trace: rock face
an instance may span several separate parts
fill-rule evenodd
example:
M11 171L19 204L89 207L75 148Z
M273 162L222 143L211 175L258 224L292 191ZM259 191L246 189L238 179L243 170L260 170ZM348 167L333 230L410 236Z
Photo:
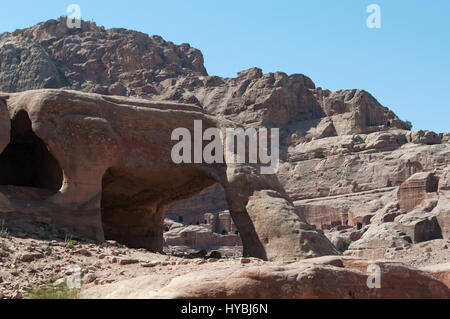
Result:
M4 99L0 96L0 149L4 149L8 144L10 139L10 120L8 110L6 104L6 100Z
M102 27L98 27L92 22L82 22L80 29L68 29L65 18L43 22L31 28L0 35L0 91L13 92L45 88L65 88L114 95L145 95L155 91L154 83L183 74L207 75L203 62L203 57L200 51L190 47L188 44L176 45L157 36L150 37L143 33L121 29L106 30Z
M29 216L49 217L54 224L67 227L71 230L98 240L113 239L133 247L144 247L153 251L162 251L164 207L172 202L189 197L216 183L220 183L224 190L231 215L241 234L245 255L274 260L297 257L303 258L338 253L327 238L307 224L296 212L293 205L274 175L260 175L258 166L229 163L223 164L190 164L176 165L171 158L171 151L175 142L170 140L172 131L176 128L185 127L194 135L194 120L202 120L203 129L214 128L224 129L235 124L215 118L205 113L201 108L191 105L112 97L61 90L35 90L10 95L6 101L11 119L11 141L1 156L1 184L14 186L20 190L30 188L42 190L35 200L20 198L20 192L4 192L11 204L10 209L19 213L2 213L7 220Z
M209 213L216 213L222 211L228 210L228 206L223 188L220 184L216 184L205 189L199 194L185 200L175 202L166 208L166 216L175 221L179 221L180 217L182 217L184 223L187 224L191 223L194 224L197 222L205 219L203 215Z
M268 265L252 266L243 268L239 265L224 266L216 265L214 272L204 269L167 280L163 283L157 280L151 275L100 287L94 287L83 292L83 298L163 298L202 299L300 299L323 298L333 299L400 298L410 299L429 298L450 298L450 290L446 285L425 272L407 266L403 264L383 261L370 261L351 258L333 257L324 257L289 264L279 265ZM374 266L379 267L380 282L379 288L370 288L367 283L373 281L369 276L374 275Z
M450 263L445 263L447 264L440 264L424 267L421 268L421 270L426 272L433 276L435 278L446 284L446 286L450 288Z
M417 173L412 176L400 186L398 194L398 198L400 203L400 207L408 212L415 208L419 204L423 202L423 201L429 193L434 193L438 191L438 187L439 179L435 175L431 173L424 172L422 173Z

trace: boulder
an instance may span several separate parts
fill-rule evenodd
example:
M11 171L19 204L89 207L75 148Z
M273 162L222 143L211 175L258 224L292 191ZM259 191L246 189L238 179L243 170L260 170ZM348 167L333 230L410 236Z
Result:
M149 298L204 299L310 299L314 298L331 299L366 299L371 298L408 299L439 298L446 299L450 297L450 290L445 284L422 271L397 262L373 261L340 257L322 257L289 264L279 265L244 266L236 265L218 268L214 271L209 271L206 264L205 269L175 277L164 282L155 282L155 278L151 275L100 287L94 287L82 292L83 298L122 298L145 299ZM378 288L369 284L374 281L374 274L379 275L380 280Z
M421 172L413 175L404 182L400 187L398 193L398 199L400 203L400 208L407 211L411 211L425 200L428 193L434 193L438 191L439 178L433 173L429 172Z
M350 244L345 254L367 258L376 259L384 258L388 248L404 247L409 245L412 241L410 237L395 228L396 223L385 223L377 225L370 225L360 239L355 241Z
M411 142L415 144L428 144L426 145L440 144L442 141L442 137L438 134L434 132L426 130L421 130L417 131L411 132Z
M401 215L394 219L397 224L394 228L407 235L414 243L418 243L435 239L442 239L442 231L439 225L438 221L436 217L433 213L429 213L422 211L414 211L407 214Z

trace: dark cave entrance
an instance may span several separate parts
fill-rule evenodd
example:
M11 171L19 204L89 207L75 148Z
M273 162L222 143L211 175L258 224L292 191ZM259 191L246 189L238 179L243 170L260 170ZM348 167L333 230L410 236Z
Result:
M168 231L164 223L166 206L175 201L189 198L216 183L216 182L203 171L195 168L172 167L151 169L143 168L132 168L123 166L108 169L103 176L102 185L101 212L103 232L106 240L113 240L133 248L143 248L155 252L162 252L164 245L164 231ZM174 220L194 224L198 221L190 221L184 214L176 214Z
M11 139L9 144L0 155L0 185L4 185L22 187L29 187L43 189L56 193L62 187L63 175L62 170L58 162L49 151L45 143L32 131L32 124L26 111L19 111L15 117L11 122Z
M132 248L144 248L152 252L173 251L170 247L187 246L192 250L209 249L214 250L218 244L225 246L236 246L231 238L220 238L222 229L229 229L233 235L236 229L231 223L231 218L228 214L219 218L222 208L228 209L223 187L203 171L193 168L172 168L142 169L123 167L115 167L107 170L103 176L102 185L101 212L103 232L106 240L113 240ZM175 222L182 223L184 228L190 224L211 229L210 233L186 233L176 238L164 238L164 232L171 232L170 225ZM240 241L240 237L236 236L236 242ZM168 225L165 220L172 220Z

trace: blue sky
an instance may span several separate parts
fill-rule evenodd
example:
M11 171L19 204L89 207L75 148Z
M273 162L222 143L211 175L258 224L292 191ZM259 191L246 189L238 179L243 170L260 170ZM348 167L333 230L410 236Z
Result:
M159 35L168 40L178 44L186 42L203 51L206 67L210 75L233 77L238 71L255 66L262 68L264 72L282 71L289 74L302 73L312 78L316 85L331 90L354 88L364 89L370 92L384 105L392 109L401 119L411 121L416 129L428 129L441 132L450 130L450 0L368 0L240 0L217 1L209 0L161 0L95 1L73 0L69 1L53 0L18 0L2 3L2 18L0 22L0 32L11 31L66 14L67 5L74 3L80 5L83 20L92 20L106 27L122 27ZM370 29L365 25L368 14L365 9L371 4L378 4L381 9L381 29Z

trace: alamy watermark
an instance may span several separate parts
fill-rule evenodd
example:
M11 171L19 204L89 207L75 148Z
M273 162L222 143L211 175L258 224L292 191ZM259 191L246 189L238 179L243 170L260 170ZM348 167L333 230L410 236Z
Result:
M369 266L368 264L367 272L371 274L368 276L366 284L369 289L380 289L381 287L381 269L379 265L374 264L370 264Z
M366 24L369 29L375 29L373 28L380 29L381 27L381 9L379 5L375 4L372 4L367 7L367 13L370 13L366 21Z
M66 11L68 14L66 23L68 28L71 29L77 28L81 28L81 8L79 5L75 4L71 4L67 7Z
M70 274L66 279L66 284L69 289L77 289L81 288L81 282L82 273L81 268L77 265L71 265L68 270Z
M274 128L270 129L270 136L267 128L261 128L257 129L253 128L244 129L240 128L225 128L225 136L219 128L208 128L203 133L203 125L201 120L194 120L194 136L192 140L191 130L184 128L177 128L172 132L171 141L180 141L173 146L171 154L172 161L176 164L189 164L193 163L197 164L232 163L240 163L261 164L261 174L274 174L278 171L279 163L279 128ZM205 145L205 141L210 143Z

